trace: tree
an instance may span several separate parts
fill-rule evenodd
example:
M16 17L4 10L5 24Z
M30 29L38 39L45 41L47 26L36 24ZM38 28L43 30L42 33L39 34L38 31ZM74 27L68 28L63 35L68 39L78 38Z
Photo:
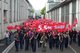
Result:
M40 14L41 12L41 16L42 14L45 18L45 14L46 8L45 6L42 10L41 8Z
M34 9L32 9L32 13L34 13Z

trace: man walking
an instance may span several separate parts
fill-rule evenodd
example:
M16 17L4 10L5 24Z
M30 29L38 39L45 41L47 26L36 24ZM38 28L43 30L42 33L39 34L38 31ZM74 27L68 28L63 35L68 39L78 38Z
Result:
M9 32L7 31L6 30L5 35L6 45L10 44L9 43Z

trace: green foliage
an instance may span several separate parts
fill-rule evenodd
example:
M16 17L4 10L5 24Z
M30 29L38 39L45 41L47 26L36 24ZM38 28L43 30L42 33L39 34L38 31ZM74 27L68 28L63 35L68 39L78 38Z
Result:
M46 7L45 7L40 11L41 15L45 15L45 13Z
M32 9L32 13L34 13L34 9Z

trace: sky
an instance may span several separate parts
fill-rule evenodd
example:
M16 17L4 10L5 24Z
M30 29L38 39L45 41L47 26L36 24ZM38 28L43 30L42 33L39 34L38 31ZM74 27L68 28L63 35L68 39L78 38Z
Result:
M42 8L46 6L46 4L47 0L29 0L35 10L41 10Z

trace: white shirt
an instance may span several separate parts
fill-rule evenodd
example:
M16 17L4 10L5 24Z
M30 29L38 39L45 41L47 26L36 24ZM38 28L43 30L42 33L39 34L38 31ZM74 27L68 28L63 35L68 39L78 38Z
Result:
M5 37L8 38L9 37L9 33L5 33Z

